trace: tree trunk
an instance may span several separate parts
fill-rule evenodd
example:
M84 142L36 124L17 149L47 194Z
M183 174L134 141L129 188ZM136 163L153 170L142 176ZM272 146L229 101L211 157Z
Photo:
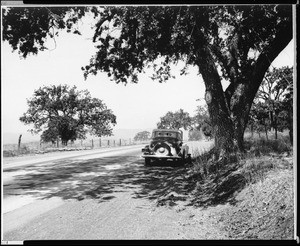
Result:
M266 124L264 127L265 129L266 138L268 141L268 132Z
M239 75L231 76L231 82L225 92L228 108L231 113L232 120L234 124L235 137L237 141L238 147L240 151L244 151L243 136L245 130L248 122L249 113L254 99L257 92L265 74L267 70L272 62L278 55L288 44L292 38L292 23L290 22L286 28L282 28L282 30L276 34L276 37L273 43L266 49L261 53L256 61L251 67L247 67L244 71L239 72ZM237 71L240 69L236 66L235 70Z
M249 93L251 89L249 85L250 81L245 80L238 82L238 80L236 84L231 84L225 91L226 95L226 99L228 107L231 112L231 116L234 124L234 129L235 137L239 151L245 152L244 141L244 134L249 118L249 114L254 97L255 96L250 96L254 93Z
M212 50L208 44L197 48L196 57L196 62L199 68L199 71L203 78L206 89L206 100L211 119L213 129L215 136L215 146L218 151L229 152L234 151L234 139L236 139L239 150L244 152L244 141L243 137L248 121L250 109L256 94L267 70L272 62L287 45L292 38L292 23L290 22L287 26L277 33L275 39L270 46L261 53L256 61L251 67L246 67L244 71L239 71L239 69L235 69L240 74L231 76L231 82L226 91L226 100L216 65ZM204 43L205 37L199 33L199 39L203 38Z
M199 70L203 78L206 88L206 93L205 98L208 106L208 110L210 115L212 126L215 139L215 147L217 158L222 158L224 155L234 151L234 129L232 121L227 107L223 90L218 72L214 62L214 60L208 47L203 47L199 50L198 57L198 62Z
M274 113L273 120L273 126L275 133L275 138L277 141L278 137L278 130L277 123L277 119L278 115L277 117L276 113Z

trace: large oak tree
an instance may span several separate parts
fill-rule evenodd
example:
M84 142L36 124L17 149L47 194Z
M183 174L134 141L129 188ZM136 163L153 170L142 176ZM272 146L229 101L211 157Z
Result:
M243 136L248 120L251 105L265 73L272 62L292 39L292 5L236 5L229 6L117 6L57 9L42 9L43 16L38 16L32 8L19 9L13 8L6 11L3 16L3 39L9 41L14 49L18 49L25 56L30 52L34 53L45 48L43 41L46 34L57 35L51 29L64 28L78 34L79 30L73 29L75 23L88 11L92 12L96 21L93 41L98 49L97 53L92 57L89 64L82 68L85 76L99 72L105 72L117 83L137 82L139 73L150 67L154 69L153 79L164 81L171 77L171 66L181 60L186 64L182 69L182 74L186 73L189 66L197 66L206 86L206 97L210 116L215 135L215 148L223 153L227 153L233 151L235 141L240 151L244 151ZM226 79L230 84L224 92L221 80ZM20 34L16 34L21 26L25 26ZM34 27L33 32L28 26Z
M34 91L33 97L27 100L28 106L28 110L20 117L20 121L26 124L33 124L32 132L37 133L42 132L41 139L46 142L54 142L59 138L65 146L69 140L84 139L87 133L100 137L112 135L112 126L116 124L116 117L112 112L100 99L92 98L90 94L87 90L81 91L76 90L76 85L71 88L67 85L50 86L44 86Z

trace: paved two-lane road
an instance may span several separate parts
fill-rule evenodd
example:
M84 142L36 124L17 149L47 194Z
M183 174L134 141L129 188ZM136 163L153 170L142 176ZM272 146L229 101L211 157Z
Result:
M57 156L50 156L37 160L26 160L4 164L3 181L3 240L12 241L21 241L31 239L159 239L200 238L224 238L215 225L208 223L207 214L193 208L187 205L189 196L187 188L188 184L184 179L186 171L184 166L173 166L169 165L145 167L143 158L141 158L141 146L132 146L124 148L98 150L87 152L66 154L57 158ZM176 197L173 208L157 206L159 201L171 193ZM211 143L203 142L200 147L208 148ZM207 223L203 225L204 219Z

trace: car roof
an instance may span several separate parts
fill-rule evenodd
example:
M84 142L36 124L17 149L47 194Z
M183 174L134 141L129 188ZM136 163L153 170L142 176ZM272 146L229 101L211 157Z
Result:
M154 129L153 132L156 131L167 132L171 132L182 133L182 131L181 130L171 129Z

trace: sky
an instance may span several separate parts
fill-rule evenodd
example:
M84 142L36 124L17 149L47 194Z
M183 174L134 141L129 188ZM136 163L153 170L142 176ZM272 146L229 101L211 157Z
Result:
M25 134L30 127L25 125L19 121L19 117L27 110L27 99L31 98L35 90L42 86L65 84L72 86L76 85L78 90L88 89L92 96L101 99L110 108L117 117L117 124L114 129L151 129L155 128L161 117L169 111L176 111L181 108L192 116L195 112L197 105L206 103L204 101L205 86L202 79L198 72L197 68L193 67L189 69L189 74L185 76L180 76L178 71L182 66L174 69L175 79L170 79L165 83L160 83L149 78L150 74L141 74L139 77L139 83L135 84L129 83L125 86L124 84L117 84L109 79L104 72L95 76L91 74L85 81L83 75L82 66L88 65L90 57L95 53L95 49L91 39L92 31L88 28L83 31L83 36L72 35L65 32L61 33L56 39L56 46L53 40L49 39L47 43L48 51L40 52L37 56L33 55L29 56L25 59L21 58L17 52L13 52L8 43L2 41L1 48L1 109L2 133L6 133ZM293 66L294 60L294 40L285 48L272 64L274 67L289 66Z

